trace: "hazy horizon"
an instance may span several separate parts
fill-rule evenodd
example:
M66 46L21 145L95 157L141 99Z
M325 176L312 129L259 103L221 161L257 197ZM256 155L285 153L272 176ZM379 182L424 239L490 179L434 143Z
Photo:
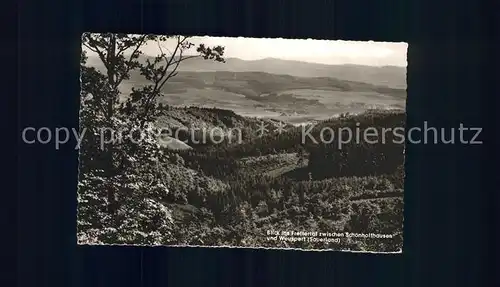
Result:
M315 40L311 39L256 38L231 37L216 37L204 36L202 37L193 37L189 40L196 45L203 43L209 46L221 45L225 47L224 58L235 58L248 61L265 59L270 58L329 65L343 65L390 66L407 67L407 43L378 42L368 41ZM157 43L148 43L141 49L144 54L150 56L155 56L159 54L159 49ZM174 41L167 41L162 43L162 47L168 50L172 49L176 46Z

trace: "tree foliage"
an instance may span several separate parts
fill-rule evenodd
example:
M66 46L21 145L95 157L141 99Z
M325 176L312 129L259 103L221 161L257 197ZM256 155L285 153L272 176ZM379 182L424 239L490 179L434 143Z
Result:
M82 37L82 44L86 51L82 50L81 65L81 92L80 127L84 135L80 150L79 207L79 238L82 243L111 242L155 244L169 239L172 223L170 211L161 201L169 194L169 185L164 182L170 157L160 147L156 136L154 121L166 110L156 102L163 86L175 75L180 64L187 59L198 57L223 62L224 47L208 47L202 44L195 48L195 54L186 54L195 47L189 37L181 36L134 35L109 33L97 34L84 33ZM132 71L139 71L151 84L133 90L127 98L122 99L119 88L121 83L129 78ZM159 49L159 55L152 60L141 61L142 49L148 43L155 43ZM86 65L87 51L96 54L105 66L105 72ZM167 51L161 46L167 41L174 41L174 51Z

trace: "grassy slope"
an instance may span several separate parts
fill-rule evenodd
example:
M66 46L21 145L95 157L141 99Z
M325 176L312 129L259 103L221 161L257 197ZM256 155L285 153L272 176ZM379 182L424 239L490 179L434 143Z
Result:
M292 122L303 122L323 119L342 112L359 112L366 109L375 107L382 108L404 108L406 99L406 91L402 89L395 89L363 83L343 81L331 78L300 78L287 75L276 75L258 72L243 72L239 73L223 72L181 72L163 88L164 96L159 99L162 103L178 106L214 107L233 110L239 114L252 117L263 117ZM122 89L125 93L131 86L140 86L143 81L139 78L134 78L129 82L125 83Z
M274 93L296 89L319 89L335 91L351 91L381 93L403 99L407 96L404 88L392 88L381 85L375 85L367 83L343 80L330 77L321 77L311 78L272 74L261 72L230 72L220 71L218 72L181 72L166 85L163 91L168 94L178 94L184 92L189 88L196 89L214 89L229 92L240 95L244 95L248 98L253 99L263 94ZM141 85L146 83L142 76L135 73L127 83L134 86Z
M237 144L240 134L243 140L247 140L247 131L257 132L260 125L263 121L268 127L275 127L281 124L290 129L292 126L283 122L271 119L260 119L241 116L232 111L213 108L185 107L170 107L168 113L157 120L157 126L166 129L172 133L171 136L175 135L175 130L180 128L188 132L178 134L182 136L178 139L191 146L193 133L196 134L204 130L206 135L200 135L208 140L211 138L210 132L214 131L214 134L220 134L219 130L214 128L220 128L220 130L226 138L233 138L232 142ZM252 136L250 133L248 137Z

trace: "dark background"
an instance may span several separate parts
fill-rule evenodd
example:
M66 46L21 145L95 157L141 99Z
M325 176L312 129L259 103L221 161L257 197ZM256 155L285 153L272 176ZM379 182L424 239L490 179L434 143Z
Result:
M407 148L405 202L405 245L403 255L357 254L353 253L276 251L236 249L108 247L76 247L76 190L78 158L72 141L56 152L53 145L26 145L18 142L17 181L18 190L17 279L19 286L109 287L114 286L312 286L494 286L489 277L495 266L488 262L495 254L494 226L500 226L493 216L493 202L498 201L496 169L488 167L485 162L496 160L498 153L494 150L486 152L486 148L497 143L492 121L498 89L492 86L499 78L492 72L495 26L487 9L478 0L455 4L436 0L386 1L337 0L197 1L193 0L151 1L56 1L19 2L17 85L18 139L24 126L78 128L80 34L84 31L262 37L303 38L408 42L408 126L422 126L423 120L436 127L455 127L461 122L468 126L483 126L482 146L411 145Z

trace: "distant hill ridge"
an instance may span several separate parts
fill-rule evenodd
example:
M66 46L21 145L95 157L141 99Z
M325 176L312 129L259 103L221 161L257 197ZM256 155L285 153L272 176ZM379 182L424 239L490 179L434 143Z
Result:
M225 63L220 63L200 58L193 58L184 61L179 67L179 71L190 72L210 72L217 71L240 72L261 72L282 75L288 75L298 77L324 77L335 78L342 80L367 83L369 84L386 86L391 88L406 89L406 68L395 66L367 66L350 64L338 65L331 65L270 58L249 61L236 58L227 58ZM90 66L102 67L102 64L96 56L89 56L88 63ZM143 55L140 60L145 62L149 57L152 61L153 57Z

